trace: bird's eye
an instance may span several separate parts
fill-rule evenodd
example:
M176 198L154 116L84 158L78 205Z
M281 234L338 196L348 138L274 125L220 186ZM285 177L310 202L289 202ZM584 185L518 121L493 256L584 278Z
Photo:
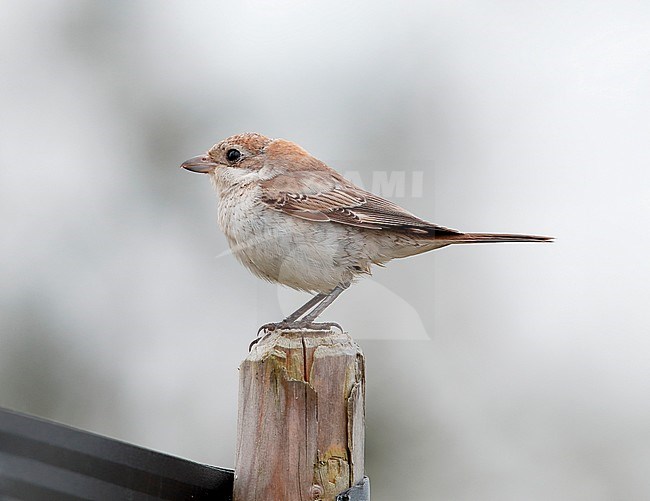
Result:
M239 150L235 149L229 149L226 153L226 157L228 161L232 162L236 161L241 157L241 153Z

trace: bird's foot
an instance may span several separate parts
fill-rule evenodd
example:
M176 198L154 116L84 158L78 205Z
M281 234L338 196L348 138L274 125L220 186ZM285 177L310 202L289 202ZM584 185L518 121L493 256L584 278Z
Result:
M278 329L281 329L290 324L288 322L282 321L283 322L272 323L268 323L263 325L258 329L257 334L258 339L263 331L265 333L267 334L274 331Z
M278 330L300 330L304 329L313 330L328 330L335 327L338 328L343 333L343 329L338 323L332 322L319 322L319 323L301 320L295 321L283 321L276 323L268 323L263 325L258 329L257 336L259 337L262 332L269 333Z
M341 325L335 322L317 322L301 321L295 323L289 328L304 329L320 331L329 330L333 328L338 328L342 334L344 331Z
M258 329L256 337L249 345L249 353L254 346L267 337L273 332L278 329L282 329L289 325L289 323L285 321L275 323L268 323L263 325Z
M319 331L329 330L333 328L338 328L343 333L344 331L340 324L333 322L320 322L318 323L300 320L295 321L283 321L275 323L268 323L261 326L258 330L256 339L253 340L249 346L249 352L258 343L266 338L271 334L277 330L300 330L305 329Z

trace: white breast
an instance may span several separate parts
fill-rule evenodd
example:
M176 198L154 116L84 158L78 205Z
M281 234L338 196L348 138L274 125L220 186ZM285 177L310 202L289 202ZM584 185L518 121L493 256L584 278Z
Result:
M340 225L307 221L273 210L259 201L257 191L249 187L228 190L220 197L218 222L229 242L231 250L238 260L259 277L274 282L278 282L293 288L313 292L328 292L341 283L350 283L353 274L345 246L349 231Z
M236 258L256 275L266 280L283 284L295 289L313 292L329 292L338 285L348 284L358 275L369 273L371 264L382 264L396 257L403 257L428 249L416 250L413 246L416 242L379 230L368 230L336 223L309 221L274 210L260 200L259 173L227 168L218 169L213 178L219 197L219 208L218 221Z

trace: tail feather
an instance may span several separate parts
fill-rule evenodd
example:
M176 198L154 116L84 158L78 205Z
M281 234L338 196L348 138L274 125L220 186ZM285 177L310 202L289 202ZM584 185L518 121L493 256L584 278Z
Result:
M477 243L500 242L554 242L554 237L541 236L535 235L511 234L479 233L460 233L456 235L444 235L443 239L447 240L451 243Z

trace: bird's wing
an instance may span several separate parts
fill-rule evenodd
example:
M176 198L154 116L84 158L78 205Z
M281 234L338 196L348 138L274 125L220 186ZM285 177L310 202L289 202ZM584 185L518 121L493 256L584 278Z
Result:
M424 221L392 202L357 187L333 171L329 172L317 171L301 171L275 177L262 183L262 201L271 208L299 218L322 222L331 222L371 229L388 229L396 231L432 236L436 234L459 234L460 232Z

